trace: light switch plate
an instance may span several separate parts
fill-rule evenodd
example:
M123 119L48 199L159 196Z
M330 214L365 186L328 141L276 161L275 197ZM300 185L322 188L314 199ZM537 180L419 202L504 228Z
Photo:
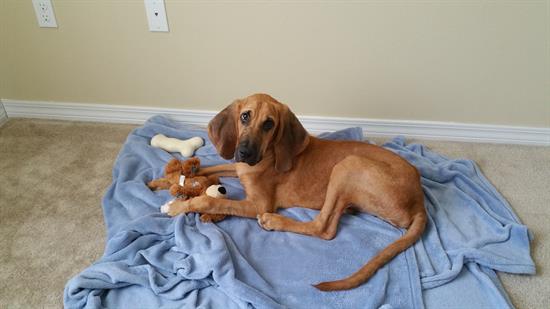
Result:
M51 0L32 0L33 5L39 26L47 28L57 28L57 24Z
M166 13L164 0L144 0L147 17L149 26L149 30L153 32L169 32L167 17Z

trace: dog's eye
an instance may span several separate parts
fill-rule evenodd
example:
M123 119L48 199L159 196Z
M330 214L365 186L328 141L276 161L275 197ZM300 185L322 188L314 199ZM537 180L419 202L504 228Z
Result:
M243 124L247 124L250 118L250 111L249 111L242 113L240 116L241 121Z
M267 120L263 123L262 127L264 131L268 131L273 128L274 124L273 120L269 119Z

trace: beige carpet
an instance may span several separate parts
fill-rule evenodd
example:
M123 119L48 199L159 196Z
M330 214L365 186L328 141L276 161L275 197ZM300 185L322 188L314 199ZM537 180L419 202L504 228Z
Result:
M115 158L127 135L136 126L22 119L12 119L0 128L0 308L62 308L63 289L67 280L88 266L102 255L105 235L100 199L111 181L111 169ZM550 147L536 147L425 141L434 150L449 157L473 159L478 163L485 174L508 200L523 221L536 235L532 250L537 267L537 276L500 275L506 289L517 308L546 308L550 302Z

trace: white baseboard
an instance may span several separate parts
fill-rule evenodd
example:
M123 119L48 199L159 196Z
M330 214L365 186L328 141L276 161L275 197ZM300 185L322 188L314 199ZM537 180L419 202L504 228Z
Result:
M390 120L332 117L301 116L300 119L307 130L314 134L326 131L333 131L350 127L362 127L367 136L379 136L390 137L400 135L412 138L454 141L537 145L550 146L550 128L521 127L511 126L422 121ZM106 122L140 124L153 115L164 114L179 122L203 126L215 115L216 111L208 111L113 105L26 101L2 99L8 118L39 118L83 121Z
M8 118L8 116L6 112L5 111L2 101L0 99L0 126L1 126L7 122Z
M167 115L171 118L179 122L204 126L217 113L212 111L187 110L150 107L143 107L120 105L94 104L74 103L65 103L34 101L29 101L2 99L9 118L35 118L80 121L138 124L142 124L149 118L154 115Z

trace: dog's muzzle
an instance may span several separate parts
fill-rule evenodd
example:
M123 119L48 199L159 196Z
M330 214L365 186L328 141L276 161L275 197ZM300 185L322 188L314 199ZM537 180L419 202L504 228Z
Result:
M247 140L240 143L239 144L235 152L235 160L238 162L242 162L246 163L251 166L253 166L258 163L261 159L258 149L258 147L254 145Z

